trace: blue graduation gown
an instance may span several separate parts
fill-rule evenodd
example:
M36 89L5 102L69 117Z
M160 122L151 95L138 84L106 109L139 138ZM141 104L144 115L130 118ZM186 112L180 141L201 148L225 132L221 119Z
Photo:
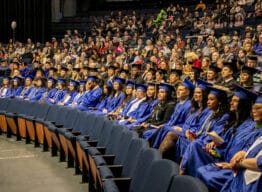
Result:
M204 127L200 127L203 128L204 128L201 134L197 139L192 142L191 142L188 144L184 153L178 149L180 144L178 141L176 145L176 155L176 159L178 159L178 155L181 156L182 154L183 159L181 164L181 168L182 170L186 170L189 175L195 176L196 174L196 168L194 167L200 167L198 164L196 159L194 159L195 163L190 163L192 162L192 158L195 148L200 148L202 149L205 145L207 143L211 142L212 140L209 136L205 134L206 131L210 132L214 131L215 132L219 135L221 136L222 131L223 133L224 126L229 117L228 114L224 114L221 118L215 119L210 120L208 123L206 123ZM177 154L177 153L181 153L179 154Z
M81 103L77 106L75 107L82 111L84 111L88 110L89 107L95 107L99 101L102 94L102 89L100 87L96 87L98 88L95 88L89 91L85 94L84 95L81 101Z
M54 96L57 90L58 89L54 88L50 90L48 91L49 90L45 90L49 92L46 94L44 93L41 98L41 101L42 99L45 100L46 103L50 104L50 98L51 100Z
M36 101L40 100L46 89L44 88L36 88L35 92L33 93L35 94L30 94L29 97L30 101Z
M106 108L108 112L116 111L118 108L122 103L124 98L125 98L125 95L122 91L120 94L115 97L116 96L111 97L111 98L108 104L109 104Z
M19 95L17 95L17 98L23 99L28 97L31 92L34 88L34 86L31 86L28 88L27 89L24 93L24 95L21 95L24 90L25 89L27 88L25 87L23 87L23 88Z
M222 154L223 156L223 160L213 159L217 161L211 161L206 165L198 168L197 170L197 174L196 176L202 180L207 185L210 190L215 190L220 191L226 181L232 177L232 171L228 169L221 169L217 167L212 164L213 162L222 161L229 162L236 152L243 150L247 150L253 143L258 137L262 135L262 128L258 129L254 129L255 123L250 120L246 120L245 122L238 127L235 134L230 141ZM221 150L218 151L221 152Z
M30 69L26 67L25 69L21 70L20 69L20 73L22 77L27 77L25 76L29 75L30 71Z
M132 105L137 99L135 98L130 100L125 104L125 105L122 110L120 114L119 115L123 117L127 116L127 112L128 112Z
M146 100L141 103L140 104L138 108L133 112L131 116L132 118L138 120L134 123L130 123L132 124L127 123L125 124L129 129L133 129L134 126L138 126L139 125L143 122L147 120L150 116L153 109L153 108L158 101L159 100Z
M9 97L9 96L11 89L10 87L8 87L3 89L6 89L5 93L1 95L0 96L0 97L5 98Z
M49 97L49 95L46 99L46 103L51 104L56 104L63 99L63 98L66 93L66 91L64 90L56 90L56 92L51 96L53 97Z
M261 174L260 177L256 180L248 184L247 185L244 176L246 169L239 169L236 177L231 177L222 188L221 192L236 192L234 191L241 192L260 192L262 189L262 178ZM246 158L255 158L259 152L260 153L262 150L262 143L260 143L260 144L256 146L247 154ZM260 169L260 172L262 172L262 159L260 155L258 158L257 156L257 164ZM261 139L261 137L258 138Z
M170 129L172 129L173 126L177 126L182 127L186 119L190 113L191 103L190 99L186 100L187 101L177 103L174 109L174 111L168 122L164 124L164 125L159 131L153 144L154 149L155 148L158 148L160 144ZM155 133L156 129L152 129L154 130L149 130L144 132L143 138L148 139Z
M10 88L7 94L7 97L16 97L20 95L23 89L23 88L24 87L20 86L16 88Z
M64 106L67 106L71 104L78 93L77 91L72 91L74 92L70 92L70 97L68 101L64 103Z

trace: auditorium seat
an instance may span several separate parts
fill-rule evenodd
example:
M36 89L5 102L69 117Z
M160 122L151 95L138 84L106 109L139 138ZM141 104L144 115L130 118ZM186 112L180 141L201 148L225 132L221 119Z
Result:
M208 190L206 186L198 179L187 175L177 175L179 176L175 176L173 180L169 191L167 192L183 192L187 191L192 192L208 192Z

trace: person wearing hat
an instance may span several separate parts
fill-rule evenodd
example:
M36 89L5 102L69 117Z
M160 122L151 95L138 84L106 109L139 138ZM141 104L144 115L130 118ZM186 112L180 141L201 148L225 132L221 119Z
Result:
M116 111L119 107L123 101L125 97L124 88L124 84L125 86L126 80L124 79L119 77L115 77L113 81L113 88L112 97L109 102L107 108L106 107L103 111L103 113L112 113ZM110 81L109 84L111 84Z
M61 79L68 79L69 77L67 73L68 71L67 67L62 66L60 72L59 74L58 72L58 78Z
M254 75L257 71L256 69L246 66L242 66L240 73L239 80L239 85L240 85L247 88L252 88L253 86L253 73Z
M227 93L223 90L212 87L209 87L210 91L208 95L207 106L211 112L202 124L198 131L194 133L192 138L189 143L183 151L179 151L180 139L178 140L176 150L176 156L182 157L180 168L180 174L183 174L187 173L195 176L196 172L195 173L194 164L192 162L191 154L193 153L192 150L195 149L195 146L201 146L202 148L206 146L206 144L212 141L212 137L207 134L212 132L217 135L221 137L225 126L229 118L229 113L228 115L229 107L229 103L227 97Z
M132 119L133 116L134 118L135 112L138 108L141 103L145 100L146 100L146 93L147 87L145 85L141 84L137 84L136 86L136 90L135 95L136 95L135 99L132 100L127 106L125 111L126 112L121 114L122 116L120 120L119 119L119 124L125 125L128 124L129 121L128 120Z
M66 83L66 80L64 79L58 79L57 82L57 90L55 94L52 96L54 97L46 98L46 103L51 104L56 104L60 102L64 97L66 93L65 87Z
M141 73L141 69L142 65L140 64L132 64L131 72L130 76L130 80L134 82L136 84L143 84L144 82L142 77L140 73Z
M168 132L159 146L159 150L163 157L166 158L170 159L174 159L175 157L180 158L179 155L175 156L175 149L177 140L180 139L179 151L183 151L183 149L190 143L190 139L194 135L192 134L197 132L201 125L207 117L209 115L210 111L207 107L207 98L208 92L209 90L207 86L210 85L209 83L200 79L198 79L198 83L194 90L194 93L191 102L190 114L189 114L188 118L186 118L185 122L182 126L182 127L177 126L171 127L169 128Z
M34 87L28 96L24 98L24 100L31 101L39 101L44 93L46 89L45 86L46 80L43 78L39 77L34 80Z
M57 77L57 70L58 72L57 68L53 67L51 67L48 72L48 77L58 78Z
M190 72L189 73L189 79L195 86L197 83L197 79L200 78L201 74L203 71L201 68L192 67Z
M10 92L10 77L6 76L4 77L3 78L2 83L2 87L0 89L0 98L4 98L8 96L8 92Z
M17 76L16 76L14 77L13 77L11 86L7 94L7 97L11 97L12 98L17 96L20 95L23 89L23 86L21 86L22 84L22 78Z
M221 73L222 81L215 85L217 88L226 90L227 91L234 91L235 87L235 86L237 83L237 82L234 78L234 74L236 71L236 67L235 63L224 63L224 65L221 71Z
M250 91L242 87L237 86L234 95L231 100L231 104L230 111L236 114L234 124L230 125L231 127L224 134L223 138L225 142L221 145L214 142L214 141L206 145L205 150L197 150L202 157L199 161L201 167L197 168L197 177L204 181L211 191L220 191L223 186L230 177L231 173L231 169L223 169L225 168L213 165L222 165L226 162L230 162L230 161L234 156L236 152L243 150L248 146L250 146L262 133L262 129L255 129L256 123L251 118L250 113L252 105L255 100L257 95ZM221 158L217 158L208 154L213 154L215 149L221 156ZM236 118L237 116L242 118Z
M55 87L57 80L55 78L51 77L50 76L47 80L46 85L46 89L39 101L41 103L46 103L46 100L48 100L54 97L55 94L57 90Z
M29 76L28 75L25 79L23 90L21 91L20 95L17 95L16 98L23 99L27 97L34 88L33 83L32 85L33 77Z
M99 87L98 82L98 78L95 76L88 76L86 84L88 85L89 90L86 90L86 91L83 96L80 103L76 106L74 107L82 111L84 111L88 110L89 107L95 107L99 101L101 96L102 96L102 89Z
M155 81L155 76L156 70L155 70L151 68L146 74L143 80L146 82L151 82Z
M109 67L108 65L107 74L107 75L105 79L106 83L110 83L109 82L113 83L116 73L115 74L116 67L114 65L110 65Z
M143 136L145 139L147 135L144 133L148 133L150 137L156 130L160 128L160 126L164 124L171 116L174 109L175 103L173 100L172 95L172 91L174 91L173 86L165 83L160 83L159 87L158 96L158 102L154 106L151 114L146 121L145 121L139 125L134 127L134 130L138 133L141 138Z
M246 66L252 68L256 69L258 66L258 57L255 55L250 55L247 57L247 61ZM253 81L254 83L258 83L262 82L260 80L260 74L257 70L257 72L253 74Z
M155 80L157 83L161 83L165 82L165 79L166 71L161 69L158 69L155 73Z
M163 125L154 136L155 138L151 140L155 140L154 141L152 146L155 148L158 148L160 144L163 140L168 132L174 128L175 126L178 127L182 127L186 119L190 113L191 103L190 99L195 87L192 83L192 82L187 79L185 79L178 87L176 91L177 104L176 105L172 114L171 118L166 122Z
M126 80L127 82L129 75L129 71L127 70L121 69L119 72L119 77Z
M67 91L62 100L57 103L57 105L62 106L66 106L70 105L73 101L75 97L77 94L77 88L79 84L79 82L73 79L70 79L69 85L68 86Z
M102 112L108 109L111 103L109 102L111 101L113 97L112 92L113 94L113 86L110 82L109 84L104 84L103 87L103 93L101 97L100 96L100 101L98 103L95 107L89 107L88 111L101 115L105 113L104 112Z
M78 81L80 80L80 68L78 68L74 67L71 74L70 79L72 79Z
M126 124L125 124L128 128L132 130L134 127L139 125L145 121L149 118L153 110L153 107L157 104L158 100L155 98L157 94L157 88L158 84L154 82L149 82L151 83L147 83L146 94L146 99L142 102L140 103L138 107L130 116L126 121Z
M86 81L85 80L81 80L80 82L79 80L79 88L77 94L74 98L72 102L73 103L71 103L67 106L75 106L80 103L85 92Z
M246 191L244 192L253 191L261 191L261 181L262 177L261 174L262 168L261 170L262 160L262 137L261 135L255 139L252 143L244 149L235 153L233 157L229 163L223 163L219 165L223 168L231 169L231 173L230 177L227 181L223 186L221 190L222 192L237 191ZM262 98L260 95L252 107L252 113L253 119L256 123L255 128L261 129L262 121Z
M208 83L215 84L218 82L218 77L221 70L221 69L215 66L210 66L207 71L206 78L202 78L205 79Z

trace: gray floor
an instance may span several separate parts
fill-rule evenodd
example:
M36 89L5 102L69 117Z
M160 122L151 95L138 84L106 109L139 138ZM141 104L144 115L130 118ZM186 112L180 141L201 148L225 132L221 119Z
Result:
M66 168L66 163L59 162L58 157L51 157L49 152L41 152L41 148L34 148L32 144L24 144L24 141L17 141L13 138L9 138L7 139L4 135L0 135L0 192L88 192L88 184L81 184L81 176L77 175L78 176L74 175L74 169L70 168L71 169Z

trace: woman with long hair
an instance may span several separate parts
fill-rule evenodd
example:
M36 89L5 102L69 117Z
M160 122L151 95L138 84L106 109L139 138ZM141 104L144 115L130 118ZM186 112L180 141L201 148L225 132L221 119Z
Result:
M212 138L207 133L213 132L217 135L222 135L225 126L229 117L228 113L229 109L229 105L227 95L225 91L212 87L210 87L210 91L208 95L207 106L211 113L207 116L197 132L192 132L190 137L190 141L187 146L183 149L183 139L179 138L176 147L176 159L179 163L180 158L182 158L180 169L180 174L184 174L187 173L191 175L195 175L195 165L192 161L193 150L196 145L202 148L208 143L212 141ZM197 162L197 160L194 161Z
M202 123L208 115L209 115L210 111L207 107L207 103L208 89L207 85L211 85L210 84L204 81L200 80L198 80L198 84L196 88L195 87L193 97L191 100L191 104L190 115L186 120L182 127L177 126L171 127L165 137L161 143L159 147L159 150L164 158L168 158L171 159L175 157L174 151L175 152L176 141L177 141L179 137L183 137L184 140L187 140L183 143L188 144L190 141L191 136L192 138L192 133L196 133L199 129Z

